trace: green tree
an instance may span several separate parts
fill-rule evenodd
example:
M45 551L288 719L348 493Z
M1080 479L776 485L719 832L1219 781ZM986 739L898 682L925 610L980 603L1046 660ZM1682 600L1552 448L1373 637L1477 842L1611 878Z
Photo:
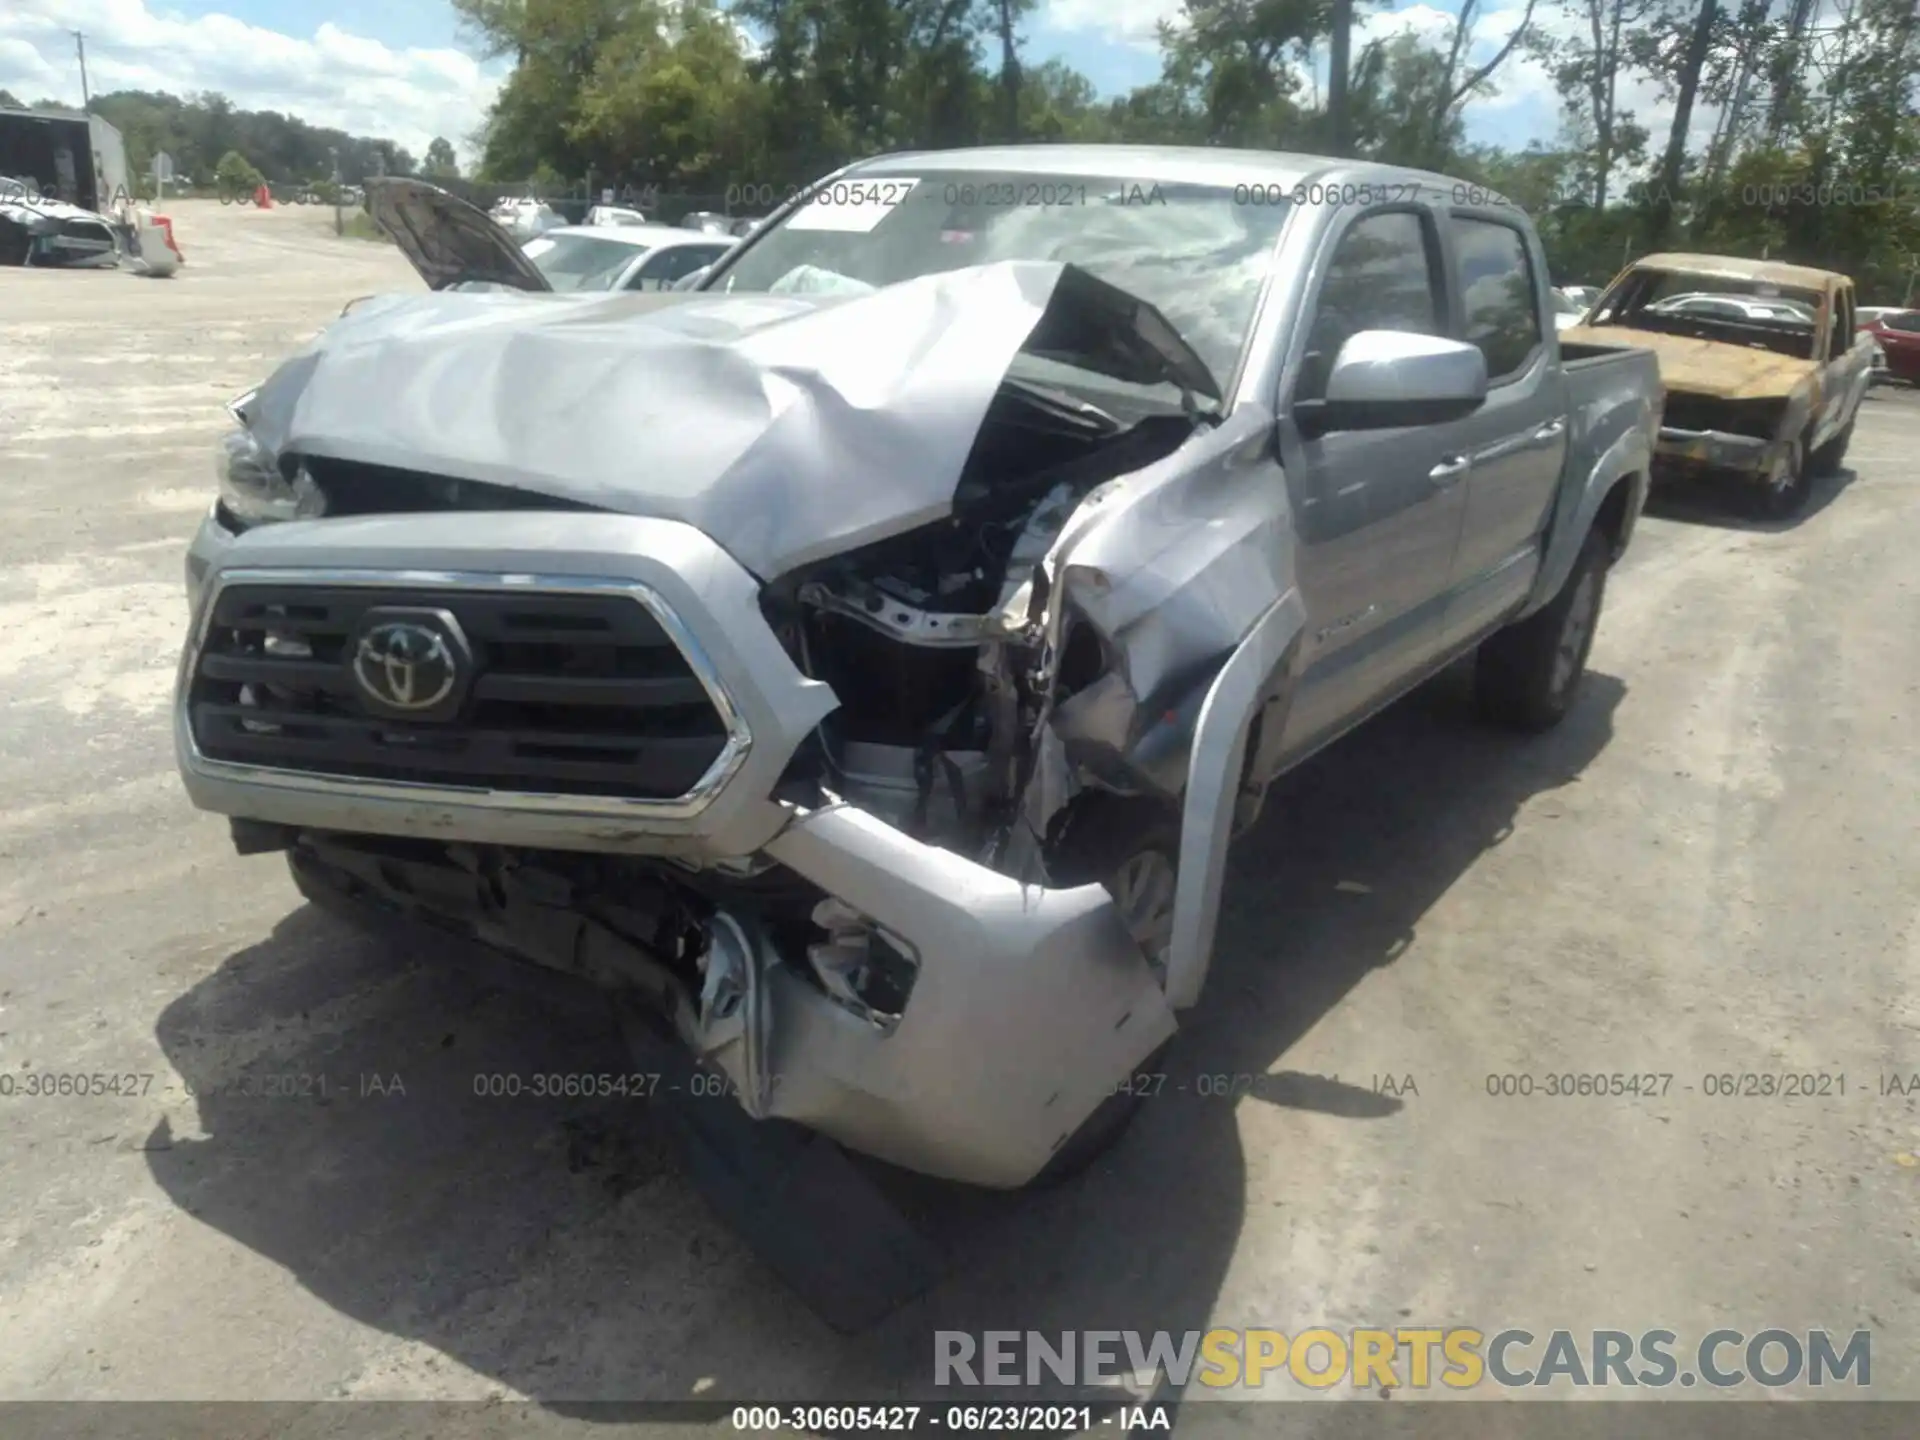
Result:
M1354 155L1434 170L1444 170L1464 141L1464 122L1452 97L1448 55L1428 45L1411 32L1403 32L1385 41L1366 46L1354 65L1349 87L1350 132Z
M1032 9L1033 0L992 0L993 26L999 45L999 115L1000 138L1010 143L1022 139L1021 116L1022 70L1019 54L1021 40L1017 32L1018 21Z
M1616 172L1623 167L1636 168L1644 162L1648 132L1616 104L1621 83L1647 73L1630 52L1631 43L1670 8L1674 0L1562 0L1561 9L1580 26L1575 32L1535 38L1536 57L1547 62L1561 100L1569 151L1584 157L1579 166L1579 179L1590 204L1599 209L1608 205Z
M672 188L722 187L737 182L748 159L755 102L737 32L711 0L682 0L676 8L619 31L603 45L573 107L573 118L566 128L570 144L603 174L638 168L652 183Z
M1111 133L1110 115L1089 79L1056 58L1023 71L1018 95L1019 111L1017 132L1022 138L1058 142L1098 142L1108 139Z
M452 145L443 137L435 137L427 148L423 171L426 176L443 179L458 178L460 172Z
M1160 22L1159 34L1163 55L1163 84L1182 97L1178 109L1203 115L1203 132L1207 143L1256 147L1277 146L1290 137L1313 143L1307 108L1299 104L1302 65L1330 30L1330 0L1183 0L1181 23ZM1164 107L1164 98L1156 95L1148 102L1156 108Z
M625 31L657 33L666 16L659 0L454 0L455 10L491 57L512 57L516 63L489 116L480 173L493 178L524 178L544 162L564 174L578 176L594 166L590 147L578 140L581 96L608 46Z
M264 177L258 169L236 150L228 150L218 162L215 171L215 181L221 190L233 192L251 192L264 182Z
M332 173L333 155L338 154L342 178L351 184L365 177L384 143L395 160L412 161L398 146L309 124L295 116L237 109L218 96L180 97L162 92L119 91L94 96L91 108L121 131L126 143L131 172L149 174L153 155L162 151L172 156L178 174L211 184L218 160L228 150L239 150L273 182L295 182ZM213 149L207 141L223 135L225 140Z

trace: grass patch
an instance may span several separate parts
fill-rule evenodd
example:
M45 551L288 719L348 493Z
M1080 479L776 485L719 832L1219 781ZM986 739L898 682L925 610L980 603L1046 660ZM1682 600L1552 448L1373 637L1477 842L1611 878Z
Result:
M373 221L364 211L352 210L345 213L343 234L347 237L380 242L391 243L390 239Z

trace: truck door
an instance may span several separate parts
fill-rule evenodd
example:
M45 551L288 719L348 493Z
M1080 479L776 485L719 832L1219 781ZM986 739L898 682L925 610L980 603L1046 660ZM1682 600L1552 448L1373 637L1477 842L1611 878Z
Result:
M1543 270L1519 219L1497 213L1459 210L1446 221L1449 278L1460 301L1461 338L1478 346L1486 357L1489 380L1488 400L1477 412L1453 424L1458 446L1470 459L1465 520L1450 579L1451 600L1446 625L1448 644L1462 643L1503 619L1529 595L1540 564L1541 548L1567 457L1569 420L1565 386L1546 314Z
M1829 321L1820 395L1821 408L1816 427L1814 446L1824 445L1851 421L1871 379L1870 352L1857 333L1854 297L1850 285L1838 284L1829 295L1826 306Z
M1449 450L1452 427L1437 425L1313 434L1294 419L1295 401L1320 398L1341 343L1363 330L1388 330L1440 335L1448 329L1436 214L1425 206L1404 204L1355 213L1335 225L1322 244L1301 327L1289 338L1292 378L1278 403L1278 442L1300 545L1297 576L1309 619L1288 723L1278 745L1263 746L1262 761L1277 765L1306 750L1393 693L1438 652L1446 588L1465 504L1463 464Z

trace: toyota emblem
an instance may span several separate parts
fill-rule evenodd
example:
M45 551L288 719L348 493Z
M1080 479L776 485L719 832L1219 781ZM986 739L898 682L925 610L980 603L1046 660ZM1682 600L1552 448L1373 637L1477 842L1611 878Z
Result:
M362 634L355 651L352 669L357 682L368 698L391 710L406 712L431 710L449 697L461 679L459 661L446 635L436 628L413 620L393 620L373 625Z

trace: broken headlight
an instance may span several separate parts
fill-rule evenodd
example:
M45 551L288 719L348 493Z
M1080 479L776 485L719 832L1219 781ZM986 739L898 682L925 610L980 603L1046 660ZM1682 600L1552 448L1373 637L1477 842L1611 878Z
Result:
M239 530L265 523L317 517L325 513L325 499L303 467L288 475L282 461L255 437L245 423L244 410L251 393L230 405L238 424L223 437L217 461L220 506L226 519Z

